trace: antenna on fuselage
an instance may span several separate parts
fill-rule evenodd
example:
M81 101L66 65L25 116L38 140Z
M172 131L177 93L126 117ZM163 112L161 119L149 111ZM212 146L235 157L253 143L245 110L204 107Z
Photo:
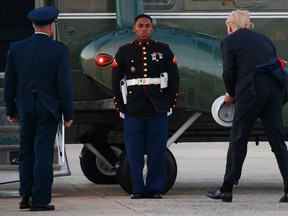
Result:
M117 29L129 27L132 27L134 23L134 18L138 15L144 13L143 2L143 0L116 0L116 25Z

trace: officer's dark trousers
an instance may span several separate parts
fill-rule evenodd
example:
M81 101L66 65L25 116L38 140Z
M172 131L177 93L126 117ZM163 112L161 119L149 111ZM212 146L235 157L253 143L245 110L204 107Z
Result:
M257 100L240 119L234 121L231 129L229 149L227 155L226 170L224 178L224 182L237 185L241 175L242 166L246 156L248 138L256 120L259 117L264 126L267 138L271 147L271 149L275 156L284 182L284 186L288 188L288 154L286 145L284 141L282 105L283 96L281 88L278 82L270 75L260 75L256 75L255 85L257 94ZM235 114L238 111L236 105Z
M20 122L20 147L19 164L20 186L19 192L21 196L32 196L31 204L41 204L45 205L51 203L51 194L53 179L53 155L56 132L57 132L57 122L55 118L46 108L35 93L34 98L34 117L32 117Z
M162 193L164 189L166 182L166 175L167 169L166 165L167 155L168 123L167 113L155 113L152 119L133 118L125 116L124 124L125 138L125 144L133 182L133 193L140 193L149 192L153 191L158 193ZM144 156L147 152L147 167L148 171L145 185L143 178Z

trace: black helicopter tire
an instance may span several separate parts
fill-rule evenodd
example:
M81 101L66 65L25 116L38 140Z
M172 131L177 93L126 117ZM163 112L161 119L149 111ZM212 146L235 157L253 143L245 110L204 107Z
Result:
M83 173L88 180L94 183L99 184L118 184L118 180L117 175L115 168L111 169L101 160L86 147L84 146L82 149L80 156L80 166ZM114 151L116 154L120 155L122 151L119 147L114 146L110 146Z
M119 183L122 189L129 194L133 194L133 184L132 179L130 173L130 169L126 151L123 151L119 157L119 161L116 166L116 170ZM167 149L167 174L166 185L164 189L163 194L167 193L172 187L174 185L177 175L177 164L175 158L169 149Z

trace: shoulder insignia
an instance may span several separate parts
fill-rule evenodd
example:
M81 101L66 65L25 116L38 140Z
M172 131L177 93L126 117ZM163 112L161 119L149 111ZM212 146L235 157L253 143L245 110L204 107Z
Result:
M173 64L177 64L177 61L175 55L173 59Z

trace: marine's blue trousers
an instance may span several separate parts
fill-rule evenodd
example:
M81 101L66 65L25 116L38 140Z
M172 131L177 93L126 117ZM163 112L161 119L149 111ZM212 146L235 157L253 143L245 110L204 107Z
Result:
M152 119L133 118L125 116L124 122L125 144L133 182L133 193L139 193L150 192L163 193L166 182L167 169L166 165L168 132L168 120L167 113L155 113ZM147 153L147 167L148 171L145 183L143 178L144 156Z

